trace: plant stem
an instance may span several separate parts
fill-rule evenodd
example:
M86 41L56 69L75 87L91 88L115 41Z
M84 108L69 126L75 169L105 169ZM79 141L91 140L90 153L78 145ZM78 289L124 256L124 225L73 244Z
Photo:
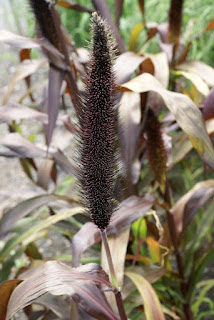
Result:
M113 285L116 290L114 290L115 297L117 305L117 306L121 320L127 320L127 315L126 315L123 303L121 294L116 277L111 254L109 246L107 237L106 230L100 230L101 235L105 250L107 258L109 269L111 280Z
M190 306L188 299L188 288L186 280L184 274L183 262L181 254L178 245L177 237L174 218L170 211L168 209L167 211L167 218L168 222L171 241L175 251L176 259L178 271L181 283L181 291L183 296L185 300L185 302L183 306L183 310L186 318L186 320L193 320L193 318ZM165 192L164 198L170 209L172 207L171 202L168 181L166 181Z

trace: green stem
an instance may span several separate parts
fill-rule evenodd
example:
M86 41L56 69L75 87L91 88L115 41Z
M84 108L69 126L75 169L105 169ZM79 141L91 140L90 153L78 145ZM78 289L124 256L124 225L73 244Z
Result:
M121 294L116 277L111 254L109 246L107 237L106 230L100 230L101 235L105 250L107 258L109 269L111 280L113 285L115 289L113 292L114 292L117 305L117 306L121 320L127 320L127 315L126 315L123 303Z

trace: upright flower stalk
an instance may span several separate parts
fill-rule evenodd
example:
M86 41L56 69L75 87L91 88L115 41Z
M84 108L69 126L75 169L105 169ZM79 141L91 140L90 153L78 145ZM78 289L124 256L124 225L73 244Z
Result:
M115 162L115 136L114 113L114 95L115 87L112 62L113 52L112 42L109 30L107 25L97 13L92 13L92 25L91 29L92 39L90 61L88 72L88 77L86 83L86 98L83 104L81 116L81 128L82 134L81 149L81 178L84 194L85 204L92 220L100 230L106 229L110 221L114 209L113 202L113 182Z
M80 147L81 151L80 158L81 172L80 179L84 195L83 198L87 210L94 224L99 228L107 257L112 284L115 288L114 292L117 305L121 320L128 320L124 308L120 291L118 285L110 252L106 234L106 229L110 222L111 217L114 211L113 191L114 177L114 171L116 162L115 151L115 125L114 120L115 118L114 105L115 84L113 70L113 43L109 29L105 21L94 11L91 21L91 33L92 37L90 61L88 71L88 76L86 80L86 97L82 104L80 120L81 134L81 143Z

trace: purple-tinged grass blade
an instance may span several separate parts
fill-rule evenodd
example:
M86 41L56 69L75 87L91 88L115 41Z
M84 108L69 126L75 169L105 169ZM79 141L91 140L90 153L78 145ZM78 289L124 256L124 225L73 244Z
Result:
M41 122L45 124L47 124L48 120L48 118L46 114L35 110L26 106L16 103L12 102L8 102L5 106L1 106L0 109L0 123L7 123L12 121L15 120L17 121L25 119L34 119Z
M0 144L10 149L11 152L0 152L0 156L16 157L21 158L40 158L49 159L53 158L60 167L68 174L72 175L77 174L77 169L67 158L62 152L61 150L57 149L49 149L49 151L48 156L46 149L35 145L27 139L21 136L20 134L16 133L11 133L6 136L0 139Z
M6 212L3 216L0 221L0 238L4 238L10 231L13 228L17 221L26 216L35 210L41 207L42 206L47 205L54 201L61 200L66 201L69 203L75 203L75 201L68 197L52 194L44 194L46 195L41 195L25 200Z
M159 94L163 99L167 107L171 111L175 118L177 122L183 130L188 136L193 146L197 151L199 155L203 160L204 162L208 164L211 169L214 170L214 150L211 142L207 133L203 119L201 113L199 109L193 102L193 101L183 94L178 93L169 91L164 88L157 79L148 73L145 73L120 86L126 90L140 93L149 91L153 91ZM212 74L214 70L210 67Z
M87 310L87 313L100 319L119 320L119 318L111 309L103 293L101 288L106 289L112 289L112 285L109 281L107 276L100 266L93 264L84 265L78 268L72 268L64 264L54 261L50 261L34 269L28 271L20 275L21 280L24 280L16 289L13 293L9 302L6 320L9 320L19 310L30 304L38 298L48 292L54 295L71 295L73 299L83 310Z
M113 33L118 44L119 51L122 53L126 51L125 46L118 29L114 22L113 22L108 5L106 0L101 1L99 0L92 0L94 6L97 12L98 11L101 15L102 17L106 19Z
M107 235L112 235L117 234L126 227L132 224L132 222L145 215L147 211L151 208L154 202L154 198L152 197L139 198L135 196L132 196L121 203L120 207L115 213L112 218L112 220L107 229ZM72 240L72 257L73 255L72 265L75 267L79 266L82 253L91 246L101 241L101 236L99 231L97 227L92 223L88 222L81 228L79 232L76 233Z
M206 180L208 181L203 181L198 183L188 192L175 203L171 210L171 214L173 214L175 222L176 230L178 237L185 231L199 208L214 195L214 180Z
M118 28L119 28L120 20L120 19L122 15L123 10L124 0L116 0L114 1L115 3L115 23L117 27Z
M7 103L11 93L15 86L17 82L24 79L28 76L34 73L38 70L42 68L47 67L47 60L45 59L36 59L32 60L25 60L21 63L19 65L16 70L16 71L13 76L11 81L8 86L6 93L4 95L2 105L3 103L3 105Z
M70 9L75 10L79 12L86 12L91 14L93 11L90 9L86 7L81 5L76 2L65 0L58 0L57 2L57 6L58 5L67 9Z
M205 100L204 104L203 113L203 117L205 121L210 119L214 118L214 85L213 87L208 95Z
M50 66L49 75L48 96L48 116L47 137L47 146L49 146L51 142L52 135L54 130L58 115L60 102L60 98L61 94L60 93L62 85L65 75L66 74L61 71L57 70L57 69Z

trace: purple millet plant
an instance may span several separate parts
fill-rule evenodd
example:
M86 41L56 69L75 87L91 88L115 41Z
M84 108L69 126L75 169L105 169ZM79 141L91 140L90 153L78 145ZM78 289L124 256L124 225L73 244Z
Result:
M84 201L93 222L97 225L99 229L104 230L108 225L114 209L113 200L113 190L115 159L115 145L114 102L114 96L115 86L112 61L113 51L112 41L108 27L106 23L97 13L92 13L92 25L91 29L92 39L90 61L88 72L88 77L86 83L86 98L83 103L81 117L81 129L82 133L81 140L81 180L84 193Z

